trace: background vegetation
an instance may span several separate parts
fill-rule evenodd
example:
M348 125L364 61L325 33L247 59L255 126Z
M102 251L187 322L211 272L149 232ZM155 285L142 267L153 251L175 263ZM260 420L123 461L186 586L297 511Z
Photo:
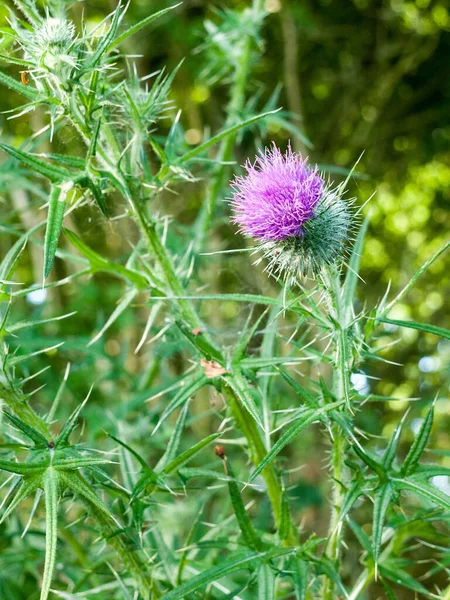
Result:
M236 18L248 3L188 0L126 41L123 48L140 77L165 68L168 74L178 67L170 95L174 107L161 122L157 136L165 137L178 108L182 109L177 144L187 152L229 123L281 106L284 110L246 129L220 146L224 162L162 192L152 207L152 213L170 217L167 243L174 255L184 256L191 241L206 252L237 249L247 244L229 222L229 177L259 148L273 140L283 148L289 141L339 183L363 152L349 190L361 206L376 191L362 212L371 216L360 272L365 284L359 284L358 307L371 306L383 296L390 282L395 293L403 287L420 266L448 240L450 181L450 14L444 0L266 1L264 22ZM73 313L69 318L25 330L7 340L11 351L23 356L51 348L20 363L20 378L40 373L23 385L38 413L46 415L57 397L56 420L62 424L93 388L76 433L84 446L107 452L118 446L107 434L113 434L138 450L149 464L155 464L164 452L175 423L174 415L152 436L152 432L190 365L184 344L163 311L145 331L152 303L139 294L102 335L97 337L126 291L122 280L106 273L74 278L79 266L57 257L49 281L68 279L68 284L42 290L39 286L14 300L14 321L33 321ZM352 379L359 391L376 395L358 412L358 426L369 434L372 450L382 448L408 406L411 410L400 448L404 454L418 432L429 404L437 397L429 460L450 467L450 342L419 331L386 326L377 343L381 346L399 340L381 354L388 362L372 360ZM182 547L203 538L198 561L220 564L221 544L208 547L204 533L233 512L224 499L224 481L185 475L186 493L169 500L161 495L154 502L154 522L163 524L162 534L152 521L142 524L152 530L152 547L166 570L171 571ZM306 531L326 535L329 517L328 445L317 424L304 431L281 455L294 519ZM78 584L74 592L111 585L93 597L127 597L115 578L119 568L105 543L93 543L98 534L83 512L67 504L59 539L54 587L64 591L72 580ZM20 537L33 505L27 500L10 523L0 525L0 599L35 599L43 561L44 521L39 509L27 536ZM247 293L278 297L279 287L247 253L199 255L190 293ZM42 221L45 199L40 182L26 170L15 170L6 154L0 167L1 255L8 253L19 231L29 230ZM107 222L95 206L86 203L65 218L65 226L79 235L87 245L113 262L122 263L141 236L117 194L109 200L113 218ZM442 256L392 312L390 318L414 319L449 329L450 275L447 256ZM417 536L398 557L401 565L431 593L445 589L448 564L448 532L443 525L431 537L417 523ZM225 416L223 398L209 385L193 395L181 446L183 451L215 431ZM198 307L212 337L231 349L249 317L249 305L231 300L202 300ZM0 116L2 140L16 147L48 122L44 110L35 110L11 120L6 112ZM42 282L44 231L39 229L23 254L14 277L25 289ZM74 4L69 11L76 22L84 12L88 28L97 24L117 5L103 0ZM236 475L247 481L247 457L235 431L225 445ZM170 5L166 2L133 0L125 18L130 25ZM256 526L265 529L271 511L256 489L245 491ZM83 149L73 129L59 130L51 151L78 155ZM354 535L348 534L344 582L350 582L361 558ZM251 43L249 70L238 95L229 99L250 35ZM210 445L190 467L224 472ZM289 315L278 323L280 353L295 328L296 322ZM301 363L291 370L304 379L318 375L315 360ZM2 87L1 106L5 112L19 105L19 95ZM198 222L206 199L218 195L212 222ZM397 599L424 598L423 590L393 585ZM355 519L370 534L370 505L359 506ZM281 385L273 387L273 406L285 408L286 389ZM257 586L241 577L244 598L256 598ZM126 481L130 458L122 453L116 471ZM375 599L386 593L376 582L360 598ZM4 64L4 71L19 81L21 66ZM434 484L450 494L449 477L440 475ZM8 3L0 7L1 24L7 28ZM202 517L193 539L187 537L197 515ZM10 39L3 35L0 53L9 51ZM39 152L50 151L48 135L39 145ZM254 336L251 350L258 351L263 337ZM62 393L58 395L69 362L71 370ZM211 588L207 597L228 597ZM257 307L250 317L254 320L263 310ZM72 248L62 235L60 247ZM272 371L260 380L267 386Z

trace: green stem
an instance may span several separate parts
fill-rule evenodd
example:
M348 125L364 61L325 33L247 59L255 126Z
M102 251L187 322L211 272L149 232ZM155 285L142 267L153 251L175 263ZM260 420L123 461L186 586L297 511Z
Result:
M154 255L162 271L165 282L174 296L174 300L183 317L190 329L199 328L204 330L201 320L190 301L186 297L186 291L178 279L169 256L159 237L154 225L148 218L140 199L130 195L129 199L136 214L137 219L146 238L149 248ZM254 421L232 391L227 385L224 390L229 400L230 407L238 427L246 437L254 464L259 464L267 452L260 434ZM262 473L267 486L268 495L270 500L276 526L278 530L281 522L283 492L273 466L269 466ZM291 523L289 535L286 542L291 545L295 545L297 541L294 527ZM220 351L214 348L217 355L221 355Z
M329 298L331 315L336 325L334 336L334 358L333 390L337 399L345 402L342 409L345 413L349 412L349 396L348 333L344 323L344 307L342 307L342 293L339 272L331 267L323 271L323 279ZM332 426L332 434L333 442L331 454L331 463L333 480L332 491L332 501L328 537L325 549L325 553L337 569L339 568L342 534L342 524L340 520L341 511L345 496L345 487L348 476L345 464L346 448L346 439L343 431L337 423ZM335 600L334 582L328 578L323 582L322 593L323 600Z
M244 41L241 55L238 62L232 87L227 112L228 117L226 123L227 127L233 126L243 109L245 104L247 83L250 70L253 40L251 35L247 35ZM200 251L211 221L220 192L223 188L229 165L221 164L215 174L212 185L209 190L207 198L200 211L196 226L196 238L195 243L196 251ZM223 140L218 153L217 160L221 163L232 161L234 144L236 135L229 135ZM264 0L253 0L252 10L255 21L259 19L261 14L264 10Z
M225 387L224 390L231 411L238 427L245 436L247 440L252 461L256 465L260 463L266 456L267 452L254 420L250 418L246 410L241 404L233 392L229 387ZM279 531L282 518L282 506L283 492L279 480L276 475L273 465L270 465L261 472L267 487L267 493L271 504L276 527ZM287 538L284 541L284 545L293 546L297 545L297 537L294 525L291 522Z

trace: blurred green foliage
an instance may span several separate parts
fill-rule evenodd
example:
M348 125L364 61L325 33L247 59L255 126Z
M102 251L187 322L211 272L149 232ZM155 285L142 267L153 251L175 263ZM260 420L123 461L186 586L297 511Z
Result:
M422 264L448 239L450 222L450 17L447 3L442 0L316 0L266 0L267 16L261 35L262 57L253 64L247 91L249 101L239 118L269 106L275 97L295 127L288 130L283 122L253 127L238 137L238 153L228 175L261 147L273 140L283 147L288 141L318 164L338 182L361 155L351 192L362 206L371 219L362 262L360 304L370 306L383 296L389 283L394 291L401 289ZM68 361L73 366L59 413L64 419L95 384L91 399L84 412L90 442L106 444L105 427L121 427L124 438L138 440L152 458L162 455L169 430L154 439L148 436L166 402L159 395L184 372L181 337L169 330L152 352L152 362L145 353L135 353L150 309L138 297L98 342L87 345L113 311L123 290L121 282L105 274L99 274L48 291L52 315L76 311L75 317L42 327L42 335L31 329L20 334L20 348L23 353L64 341L65 345L34 359L33 373L50 364L51 368L39 376L39 383L46 386L45 396L37 393L34 402L43 414L50 409L45 399L55 396ZM165 66L170 73L184 58L171 87L175 106L180 107L185 148L194 147L223 126L230 76L230 54L243 35L239 28L231 45L225 48L214 36L219 11L246 8L247 3L187 0L170 14L126 42L127 53L141 56L134 60L141 77ZM359 385L369 386L373 393L398 399L387 403L368 403L358 416L362 428L376 436L389 436L412 397L412 422L419 426L427 405L437 395L436 419L431 446L447 453L442 462L450 467L450 342L410 329L395 330L387 324L379 346L401 339L381 355L393 363L371 362ZM290 496L306 528L325 533L327 515L323 498L327 492L324 466L327 450L317 428L309 428L285 454L287 472L292 468ZM247 254L201 256L194 288L208 291L278 294L278 286L255 267ZM420 320L449 329L450 272L447 255L437 261L390 317ZM120 236L115 220L106 223L93 208L83 207L70 217L69 228L82 232L85 243L120 262L138 238L134 224L121 222ZM185 248L191 234L188 228L198 214L209 185L208 179L187 182L174 193L169 189L159 198L156 210L175 219L169 234L169 245L176 250ZM0 208L11 221L30 229L42 219L39 208L44 202L27 170L12 182L7 168L0 166ZM35 598L35 561L43 546L42 530L33 530L6 556L12 566L7 580L21 577L22 598ZM202 300L201 310L214 335L231 346L247 317L249 308L234 301L218 304ZM229 222L227 203L219 202L215 219L203 243L208 251L239 248L246 244ZM36 110L10 120L7 113L0 115L1 138L16 146L45 123L44 115ZM209 420L217 417L216 397L202 390L193 403L190 419L192 441L209 433ZM29 247L18 271L18 279L28 285L41 282L42 253ZM38 290L15 305L17 319L47 318L49 303L41 303ZM74 5L73 13L85 12L89 27L95 27L116 4L103 0ZM165 1L133 0L126 17L131 24L171 4ZM176 512L162 505L160 515L170 530L171 520L185 519L189 525L200 506L178 503ZM71 131L59 131L59 150L76 155L80 144ZM1 105L4 112L17 105L17 95L2 87ZM70 264L56 259L54 278L73 275ZM422 575L423 548L410 553L417 575ZM75 556L79 554L78 541L68 528L64 540ZM0 26L7 27L8 3L0 7ZM1 254L8 250L12 241L5 235L0 236ZM279 325L288 338L293 324L288 318ZM410 443L418 429L410 428L401 443ZM8 67L8 73L19 80L21 67ZM9 47L8 35L0 39L0 53ZM267 505L257 515L262 522L269 517ZM308 377L315 367L301 367L301 375ZM383 589L376 586L370 599L380 597ZM398 598L412 598L411 592L398 591ZM234 31L233 12L228 12L230 31ZM117 201L116 216L123 209ZM231 193L225 188L221 200ZM165 324L159 322L155 336ZM208 505L206 513L218 510ZM236 462L243 459L236 450ZM442 585L440 573L435 582Z

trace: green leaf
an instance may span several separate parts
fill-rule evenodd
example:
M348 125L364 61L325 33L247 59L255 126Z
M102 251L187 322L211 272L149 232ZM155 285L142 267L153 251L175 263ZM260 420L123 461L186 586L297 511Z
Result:
M153 431L152 436L156 432L165 420L180 406L190 399L192 395L208 383L209 381L205 374L199 374L192 380L187 385L183 386L166 407Z
M273 571L268 564L263 563L260 568L258 572L258 600L275 600L275 575Z
M102 336L120 316L129 306L139 293L139 290L135 288L130 288L125 294L104 325L91 341L86 345L89 347L99 340Z
M64 233L75 248L84 256L89 260L91 267L93 271L104 271L113 273L133 283L139 290L149 286L145 277L136 272L116 263L112 263L86 245L75 233L67 229L64 229Z
M444 245L433 254L428 260L414 275L408 282L407 284L395 298L384 308L381 311L380 317L384 317L406 294L415 284L421 275L426 272L433 263L438 258L450 247L450 241L447 241Z
M280 540L285 540L288 538L291 528L291 521L289 511L289 506L285 491L283 489L282 493L281 504L281 512L280 523L278 533Z
M147 17L118 36L109 44L106 51L108 52L122 43L123 41L149 24L154 20L158 18L164 14L176 8L182 4L178 3L167 8L161 10Z
M241 374L236 371L232 375L224 375L224 379L226 379L227 384L235 394L240 402L243 406L253 418L261 429L264 430L260 414L247 382Z
M350 486L345 495L339 514L339 518L342 523L346 518L357 499L364 493L364 480L357 480Z
M407 476L413 472L418 464L419 460L425 449L430 436L433 423L434 411L434 404L430 406L428 411L418 433L415 438L413 443L403 463L401 470L401 474Z
M392 482L397 489L406 490L413 492L447 510L450 510L450 496L426 482L420 481L414 478L404 479L393 478Z
M225 456L223 460L226 474L230 477L228 483L228 487L231 501L238 525L241 531L244 543L252 550L262 550L263 546L259 537L254 529L245 507L230 463Z
M40 473L29 477L25 477L21 480L19 489L2 516L0 520L0 524L8 517L23 500L32 494L39 488L42 487L42 474Z
M381 575L387 579L397 584L412 590L425 596L431 598L437 598L437 596L431 593L413 577L393 561L392 567L387 563L383 563L379 568Z
M57 248L63 221L67 194L73 186L73 182L68 182L58 186L52 186L49 202L48 216L44 244L44 280L48 277L51 269Z
M307 408L297 422L292 425L274 445L261 462L257 465L248 482L254 481L259 474L270 464L284 447L288 444L303 430L311 424L320 420L322 416L328 412L338 408L343 405L343 401L339 401L328 405L318 409L311 409Z
M46 102L48 99L42 97L38 91L34 88L23 84L19 81L13 78L0 71L0 83L1 83L16 92L22 95L35 102Z
M186 463L196 454L202 449L209 444L214 441L222 435L219 433L208 436L187 450L167 464L164 468L162 472L168 474L179 468L181 466Z
M189 400L184 405L181 410L173 432L170 438L165 452L158 462L155 468L156 471L162 471L170 462L174 460L178 451L183 433L187 415L188 414Z
M46 511L46 547L44 572L41 591L40 600L47 600L50 589L56 559L57 537L57 518L59 494L59 483L58 481L59 475L51 466L47 471L44 478L44 492Z
M343 285L342 296L342 306L344 307L345 315L345 322L347 326L353 318L353 307L357 285L359 271L365 236L367 231L369 220L367 216L360 226L347 269L346 277Z
M280 369L279 372L283 378L288 384L299 396L306 404L312 408L317 408L319 405L317 396L312 393L308 390L302 386L289 375L284 369Z
M0 470L3 470L25 476L30 475L41 473L49 466L49 461L44 461L40 462L30 463L17 462L0 459Z
M91 57L87 59L87 63L84 67L84 71L91 71L101 59L103 55L109 51L118 27L122 7L120 2L119 2L114 12L111 24L106 35L99 36L97 46Z
M364 551L369 557L372 557L372 546L369 538L360 526L354 521L350 518L348 518L347 521L351 530L352 530Z
M246 322L238 339L235 343L234 346L231 358L231 363L234 365L239 365L240 360L244 357L246 349L256 332L261 322L267 313L267 308L255 321L252 326L251 323L252 315L253 311L251 310Z
M377 318L378 321L385 323L402 327L414 329L439 336L445 339L450 340L450 330L445 329L435 326L427 324L411 321L396 320L384 318Z
M294 585L294 589L296 596L296 600L306 600L306 593L308 580L308 576L307 565L306 561L297 559L297 557L293 557L290 562L289 565Z
M208 569L196 576L192 578L182 585L162 596L161 600L183 600L191 593L234 572L253 567L263 560L270 552L264 553L256 553L240 555L223 562L219 566Z
M106 517L109 522L114 521L110 511L98 497L92 489L86 482L78 471L59 471L59 477L61 484L70 489L84 499L105 517Z
M72 413L62 428L55 441L55 447L63 447L69 445L69 438L71 434L77 423L79 415L81 411L86 403L88 398L86 398Z
M60 183L64 181L69 181L73 178L74 174L64 168L51 165L46 162L39 159L34 155L15 148L6 144L0 143L0 148L10 155L34 170L54 183Z
M382 480L385 476L385 470L382 464L379 463L374 456L366 450L361 447L358 443L354 443L351 447L360 459L376 473Z
M109 437L115 441L128 451L136 458L139 463L145 470L152 471L148 464L144 458L140 456L138 452L121 440L113 435L108 433L108 437Z
M15 270L17 264L26 246L28 240L27 236L21 236L13 245L5 255L0 265L0 285L6 281L10 281L13 274Z
M44 436L35 429L25 423L20 419L14 415L4 410L3 413L11 423L17 427L21 431L30 439L34 442L35 446L40 447L47 447L48 441Z
M375 493L373 513L372 547L373 556L375 564L377 564L379 559L382 539L383 527L387 510L392 496L392 488L389 482L378 488Z
M386 470L390 469L396 456L397 451L399 443L404 422L409 411L407 411L396 428L389 442L383 457L383 466Z
M80 184L85 185L91 192L93 196L96 203L105 217L108 219L110 218L109 210L107 206L105 197L102 191L91 178L87 177L80 180Z
M86 167L86 162L84 158L70 155L55 153L45 153L38 155L43 157L56 162L62 165L70 167L79 170L84 171Z
M189 160L208 149L211 146L217 143L227 136L231 135L248 126L270 115L277 113L281 109L277 109L254 116L228 128L225 130L214 136L202 144L189 151L180 158L179 162L183 163Z
M73 470L78 469L109 464L113 464L110 460L99 458L89 457L81 457L77 458L74 458L62 460L53 460L53 466L60 471L61 470Z

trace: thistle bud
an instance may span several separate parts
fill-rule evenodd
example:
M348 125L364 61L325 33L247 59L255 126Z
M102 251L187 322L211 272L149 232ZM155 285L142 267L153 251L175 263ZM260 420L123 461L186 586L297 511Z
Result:
M290 146L284 156L274 144L271 149L267 148L257 156L254 163L248 162L244 165L246 176L237 176L231 184L234 193L231 203L234 214L233 220L245 236L255 238L259 243L258 248L268 263L267 270L272 274L290 280L310 273L317 275L323 267L336 263L342 254L352 228L353 214L349 202L342 199L343 187L333 189L324 180L317 167L310 167L301 155L293 152Z

